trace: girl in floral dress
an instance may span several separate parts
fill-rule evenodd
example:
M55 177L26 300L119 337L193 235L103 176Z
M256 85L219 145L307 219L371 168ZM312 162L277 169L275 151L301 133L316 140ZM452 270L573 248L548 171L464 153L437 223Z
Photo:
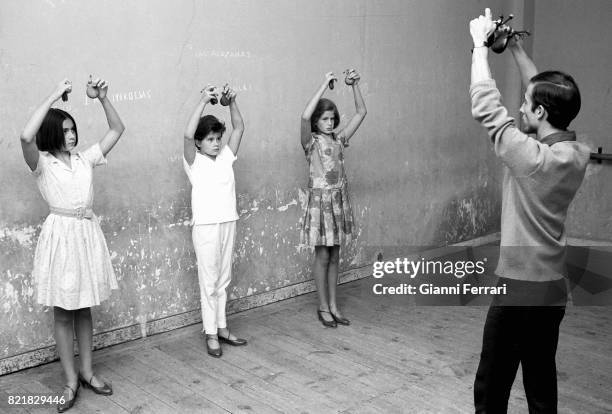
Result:
M350 204L344 167L344 149L362 122L367 112L359 86L360 75L354 70L348 70L344 82L352 87L356 109L356 113L344 128L338 128L340 117L335 104L330 99L321 98L329 85L337 79L332 72L326 73L324 81L309 102L302 115L301 124L301 143L309 163L308 201L301 223L300 243L315 248L314 278L319 298L318 317L324 326L335 327L339 324L349 325L350 321L342 315L337 305L336 294L340 245L349 241L354 233L353 215Z

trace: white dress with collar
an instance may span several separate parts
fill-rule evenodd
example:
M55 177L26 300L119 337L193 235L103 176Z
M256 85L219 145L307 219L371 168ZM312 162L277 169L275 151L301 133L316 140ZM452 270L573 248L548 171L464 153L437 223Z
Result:
M50 213L43 224L36 248L32 274L36 286L38 303L48 306L56 306L69 310L95 306L110 296L112 290L118 287L105 239L96 216L89 218L80 218ZM71 168L47 152L40 152L37 168L33 173L36 178L38 187L43 197L50 207L68 210L74 210L78 208L91 209L93 202L92 172L95 166L107 163L97 143L84 151L71 155Z

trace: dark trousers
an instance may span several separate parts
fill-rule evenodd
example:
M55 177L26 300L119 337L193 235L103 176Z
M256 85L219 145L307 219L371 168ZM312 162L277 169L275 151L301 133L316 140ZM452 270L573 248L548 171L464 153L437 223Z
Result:
M523 381L529 409L529 413L557 413L557 382L555 358L559 333L559 327L565 313L565 306L499 306L500 300L495 300L489 309L485 323L481 356L474 385L475 413L506 413L509 396L520 363L523 373ZM513 287L521 288L517 286L525 282L513 283Z

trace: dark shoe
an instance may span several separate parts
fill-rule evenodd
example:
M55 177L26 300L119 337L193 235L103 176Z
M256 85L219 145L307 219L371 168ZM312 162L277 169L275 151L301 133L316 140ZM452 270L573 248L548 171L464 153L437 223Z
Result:
M94 375L92 375L88 381L79 373L78 379L81 384L86 388L91 389L94 393L102 395L112 395L113 393L112 386L104 381L102 381L105 385L97 387L91 384L91 380L93 379Z
M211 356L217 358L221 357L222 355L222 350L220 346L217 348L211 348L209 344L209 340L216 340L218 341L219 339L217 335L207 334L204 336L206 337L206 341L207 353Z
M77 382L76 390L75 388L74 390L68 385L67 384L64 388L68 388L72 393L72 399L65 400L62 402L60 401L57 406L57 410L60 414L70 409L74 404L76 400L78 392L79 387L79 383Z
M242 346L247 344L246 340L241 338L237 338L234 340L230 339L231 335L228 329L228 337L224 337L219 334L217 335L220 342L223 342L233 346Z
M350 326L350 320L347 319L347 318L335 315L335 314L330 311L330 313L335 321L336 322L339 324L348 326L349 324Z
M337 324L335 320L329 321L325 320L322 316L322 313L329 313L331 316L331 312L327 311L317 310L318 316L319 319L324 326L333 328L337 327ZM333 319L333 314L332 317Z

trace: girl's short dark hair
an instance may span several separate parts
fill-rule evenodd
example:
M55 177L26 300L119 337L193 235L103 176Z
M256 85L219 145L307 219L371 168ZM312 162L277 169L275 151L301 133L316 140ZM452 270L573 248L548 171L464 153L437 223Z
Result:
M225 132L226 128L223 122L222 122L212 115L206 115L200 118L194 137L195 140L201 140L205 138L211 132L223 134Z
M532 111L540 105L546 109L547 113L547 120L553 127L564 130L568 127L570 123L578 114L581 106L581 96L577 85L572 77L565 73L558 71L546 71L532 77L530 81L533 85L532 94Z
M311 117L311 131L315 132L319 132L316 124L325 111L333 111L334 115L334 128L336 128L340 122L340 118L338 110L334 102L325 98L319 100Z
M74 128L76 141L75 146L78 144L78 135L76 123L73 117L68 113L60 109L55 108L51 108L47 113L36 135L36 144L39 151L46 151L52 153L60 151L65 147L65 137L63 127L63 122L68 119L72 121Z

